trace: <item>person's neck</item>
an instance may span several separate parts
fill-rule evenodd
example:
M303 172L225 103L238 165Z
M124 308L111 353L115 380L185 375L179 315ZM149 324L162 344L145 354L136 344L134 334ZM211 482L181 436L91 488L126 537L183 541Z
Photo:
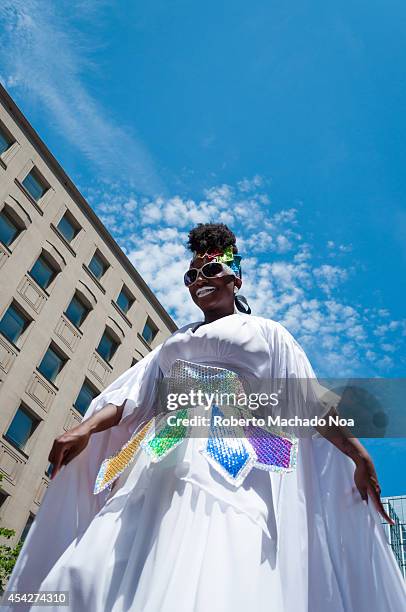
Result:
M226 312L215 310L204 311L204 323L210 323L218 319L235 313L234 308L232 310L224 311Z

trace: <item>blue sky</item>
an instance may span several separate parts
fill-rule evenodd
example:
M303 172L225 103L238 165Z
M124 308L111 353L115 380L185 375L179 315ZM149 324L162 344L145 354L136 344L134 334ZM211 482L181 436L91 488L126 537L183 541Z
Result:
M189 259L184 245L188 230L199 221L223 220L235 231L243 258L244 290L254 313L281 321L302 344L319 376L402 377L406 368L406 321L404 313L406 242L405 56L406 9L401 1L355 2L223 2L121 2L77 0L50 3L37 0L5 0L0 8L2 47L0 74L3 83L179 325L201 317L182 287L181 278ZM401 438L379 443L368 441L386 495L406 493L406 478L397 467L406 459L406 444Z

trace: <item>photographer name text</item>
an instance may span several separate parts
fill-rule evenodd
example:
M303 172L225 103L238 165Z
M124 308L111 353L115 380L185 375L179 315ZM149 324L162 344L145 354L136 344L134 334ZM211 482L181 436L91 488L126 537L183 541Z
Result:
M303 418L296 416L289 418L284 418L280 416L272 416L268 415L265 419L254 416L250 417L241 417L218 415L208 416L196 415L189 418L179 417L173 413L165 420L170 427L177 427L181 426L188 427L208 427L212 425L219 427L246 427L250 426L257 427L310 427L343 426L354 427L355 424L354 419L341 417L337 415L328 415L327 418L315 416L310 418Z

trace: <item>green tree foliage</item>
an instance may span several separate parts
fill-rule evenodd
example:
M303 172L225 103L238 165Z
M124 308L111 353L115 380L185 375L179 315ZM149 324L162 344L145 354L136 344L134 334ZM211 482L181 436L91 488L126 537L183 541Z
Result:
M4 544L0 544L0 593L3 593L8 579L11 574L18 556L22 547L23 542L21 541L14 547ZM15 534L15 530L6 528L0 526L0 537L8 539L12 538ZM0 484L3 479L3 475L0 472Z

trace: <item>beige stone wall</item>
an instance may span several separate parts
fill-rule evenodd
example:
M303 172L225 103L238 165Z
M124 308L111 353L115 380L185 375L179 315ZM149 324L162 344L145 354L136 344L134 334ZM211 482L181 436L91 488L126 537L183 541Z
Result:
M5 475L0 487L8 496L0 507L0 521L2 525L16 530L15 542L19 537L30 514L36 514L49 482L45 472L48 466L48 455L54 438L80 421L82 417L73 406L85 377L100 391L131 365L134 358L139 360L174 331L176 326L117 246L68 178L2 88L0 94L0 130L11 136L14 142L0 157L0 210L5 206L22 223L23 230L9 248L0 242L0 320L13 299L32 321L15 346L0 333L0 471ZM24 452L15 447L3 436L21 402L41 420ZM69 360L53 384L48 381L36 370L51 340ZM50 287L44 292L27 273L43 249L60 270ZM76 290L80 291L93 308L79 330L63 314ZM49 184L49 190L38 203L23 189L22 182L34 165ZM108 365L95 350L107 324L121 345ZM70 245L56 228L67 208L82 229ZM99 282L86 268L97 248L109 264L109 268ZM124 283L136 301L125 316L114 303ZM159 330L150 347L140 335L148 316Z

